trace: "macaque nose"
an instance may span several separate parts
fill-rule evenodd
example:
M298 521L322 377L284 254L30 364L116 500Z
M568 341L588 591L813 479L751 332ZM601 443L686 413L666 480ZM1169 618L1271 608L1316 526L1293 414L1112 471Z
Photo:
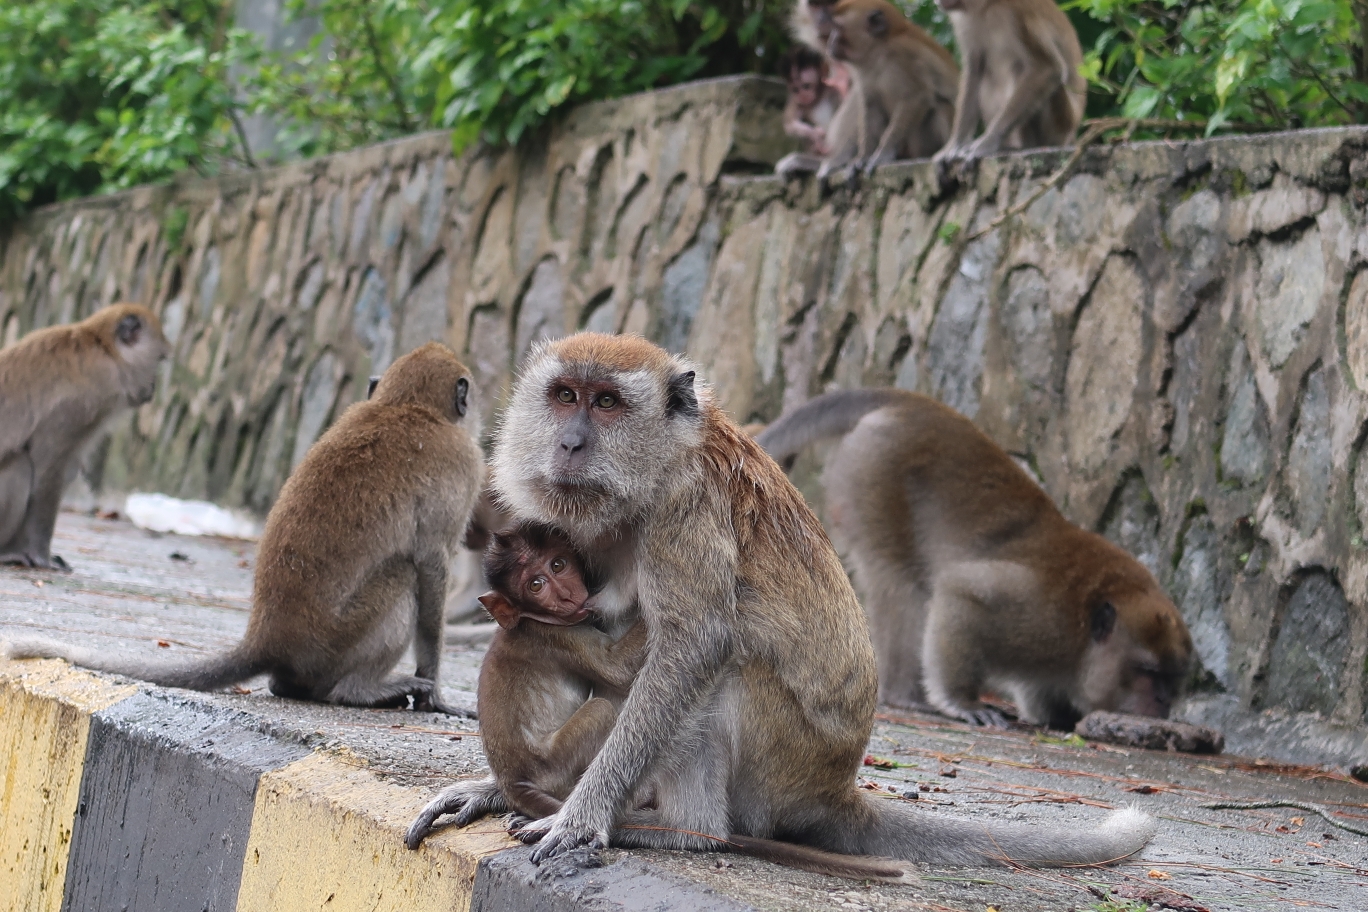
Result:
M560 448L568 455L573 454L583 448L585 442L585 438L583 434L577 431L568 431L561 436L560 443Z

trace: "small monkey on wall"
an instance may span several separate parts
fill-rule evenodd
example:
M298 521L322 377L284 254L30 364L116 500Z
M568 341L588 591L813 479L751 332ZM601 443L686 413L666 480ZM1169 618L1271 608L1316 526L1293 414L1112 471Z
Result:
M438 681L448 569L483 482L483 462L470 402L471 374L445 346L431 342L397 359L379 380L369 400L352 405L314 445L288 479L269 514L259 549L248 630L238 647L221 655L175 662L140 660L37 638L17 639L0 647L11 658L60 657L87 668L116 673L169 686L211 691L269 672L271 692L279 696L364 707L403 707L412 697L415 709L457 713L442 702ZM412 641L418 664L414 675L389 674Z
M51 554L51 540L63 490L75 475L82 450L112 414L147 403L153 396L156 372L170 349L157 317L143 306L126 303L107 306L82 322L36 330L0 353L0 562L44 569L70 569L61 557Z
M982 725L1004 726L1002 715L979 701L985 687L1002 688L1012 695L1024 721L1070 730L1081 716L1099 708L1166 718L1189 664L1193 644L1181 616L1150 573L1130 555L1101 536L1070 524L1036 483L968 419L929 397L894 388L829 392L784 415L757 439L776 460L785 461L817 439L843 437L828 459L824 479L830 523L853 568L870 621L879 664L880 701L897 706L929 704L946 715Z
M826 141L826 131L841 101L841 95L824 80L826 63L820 52L801 44L795 46L785 55L783 68L788 84L788 98L783 119L784 129L787 134L803 141L806 152L819 156L826 155L829 151Z
M1065 145L1073 141L1086 104L1086 82L1079 70L1083 57L1075 29L1053 0L936 0L950 17L961 57L962 70L951 138L934 158L944 167L1009 150ZM981 120L984 125L983 135L973 138Z

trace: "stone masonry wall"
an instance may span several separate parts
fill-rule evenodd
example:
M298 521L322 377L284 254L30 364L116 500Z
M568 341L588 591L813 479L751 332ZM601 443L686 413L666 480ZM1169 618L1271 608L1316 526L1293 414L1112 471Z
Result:
M427 135L270 171L150 188L47 208L0 239L0 328L6 345L34 327L75 319L116 298L140 299L160 311L176 350L154 402L120 423L86 463L85 484L97 491L155 490L264 511L309 444L393 357L433 337L450 342L476 371L485 416L494 415L521 356L534 340L585 328L638 331L696 358L737 420L768 420L826 388L893 384L930 393L966 413L1032 470L1069 517L1122 543L1159 575L1187 616L1203 663L1187 716L1255 730L1318 738L1324 753L1352 762L1368 747L1364 665L1368 657L1368 225L1368 130L1350 129L1195 142L1145 143L1091 151L1073 176L996 230L968 238L1040 184L1062 161L1060 152L1017 155L982 163L974 180L942 193L927 164L890 165L865 181L829 188L761 176L786 148L777 126L784 89L770 81L729 78L586 107L518 150L452 156L445 135ZM794 479L820 505L820 452L800 460Z

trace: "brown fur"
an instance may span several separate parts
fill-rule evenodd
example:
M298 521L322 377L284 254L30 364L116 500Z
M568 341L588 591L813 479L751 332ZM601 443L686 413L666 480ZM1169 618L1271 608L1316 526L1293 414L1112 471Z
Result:
M872 726L878 676L864 616L837 557L816 517L776 464L726 417L686 363L639 339L585 334L541 346L529 358L506 410L492 461L492 481L503 503L519 517L560 527L609 588L631 586L649 634L645 661L603 746L556 815L523 827L521 838L538 842L534 862L586 844L710 850L727 846L728 835L789 841L845 854L957 863L1013 860L1040 863L1103 863L1135 852L1153 831L1146 817L1123 813L1096 828L1052 832L1038 827L969 823L920 813L901 802L873 800L853 787ZM634 809L634 795L649 784L653 806Z
M114 304L80 322L35 331L0 354L0 562L49 569L68 569L62 558L50 554L51 539L63 489L74 476L81 451L111 415L139 405L151 400L158 366L170 350L156 315L137 304Z
M937 0L951 18L963 66L956 106L955 122L950 141L934 157L945 164L996 154L1000 150L1066 145L1073 141L1086 104L1086 82L1079 70L1083 57L1077 35L1066 15L1050 0ZM973 139L981 119L985 126L983 136Z
M978 723L1001 724L1002 718L979 702L980 691L992 684L1012 691L1027 721L1067 726L1096 708L1164 716L1186 669L1193 646L1181 616L1150 573L1122 549L1064 519L1045 492L969 420L929 397L898 390L857 390L824 395L774 423L759 439L775 457L785 458L819 436L847 435L827 461L826 494L832 529L851 560L869 615L879 659L881 701L912 707L927 701L944 713Z
M857 163L867 171L892 160L929 157L943 146L950 133L955 112L954 99L959 73L951 55L922 29L906 19L896 7L884 0L841 0L830 9L831 24L829 54L850 67L860 88L863 104L859 110ZM834 150L819 174L847 164Z
M225 655L169 666L107 656L47 642L11 645L12 656L58 655L95 669L117 672L167 685L210 691L268 671L276 695L358 706L404 706L413 696L415 708L455 713L442 703L438 684L448 563L466 525L483 479L482 455L465 417L471 374L442 344L430 343L398 359L384 374L372 400L353 404L313 446L286 483L268 517L258 553L252 612L243 642ZM388 675L412 640L418 667L414 675Z

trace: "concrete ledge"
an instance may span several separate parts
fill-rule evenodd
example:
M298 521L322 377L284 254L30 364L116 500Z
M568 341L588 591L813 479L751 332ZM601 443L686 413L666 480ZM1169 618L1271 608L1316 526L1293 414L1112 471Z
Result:
M470 909L479 862L488 855L516 846L497 821L444 833L413 853L404 848L401 834L431 792L387 783L346 752L322 753L250 729L237 714L133 685L121 685L55 661L0 663L0 910L92 910L293 912L300 909L359 910ZM496 889L484 891L502 908Z

